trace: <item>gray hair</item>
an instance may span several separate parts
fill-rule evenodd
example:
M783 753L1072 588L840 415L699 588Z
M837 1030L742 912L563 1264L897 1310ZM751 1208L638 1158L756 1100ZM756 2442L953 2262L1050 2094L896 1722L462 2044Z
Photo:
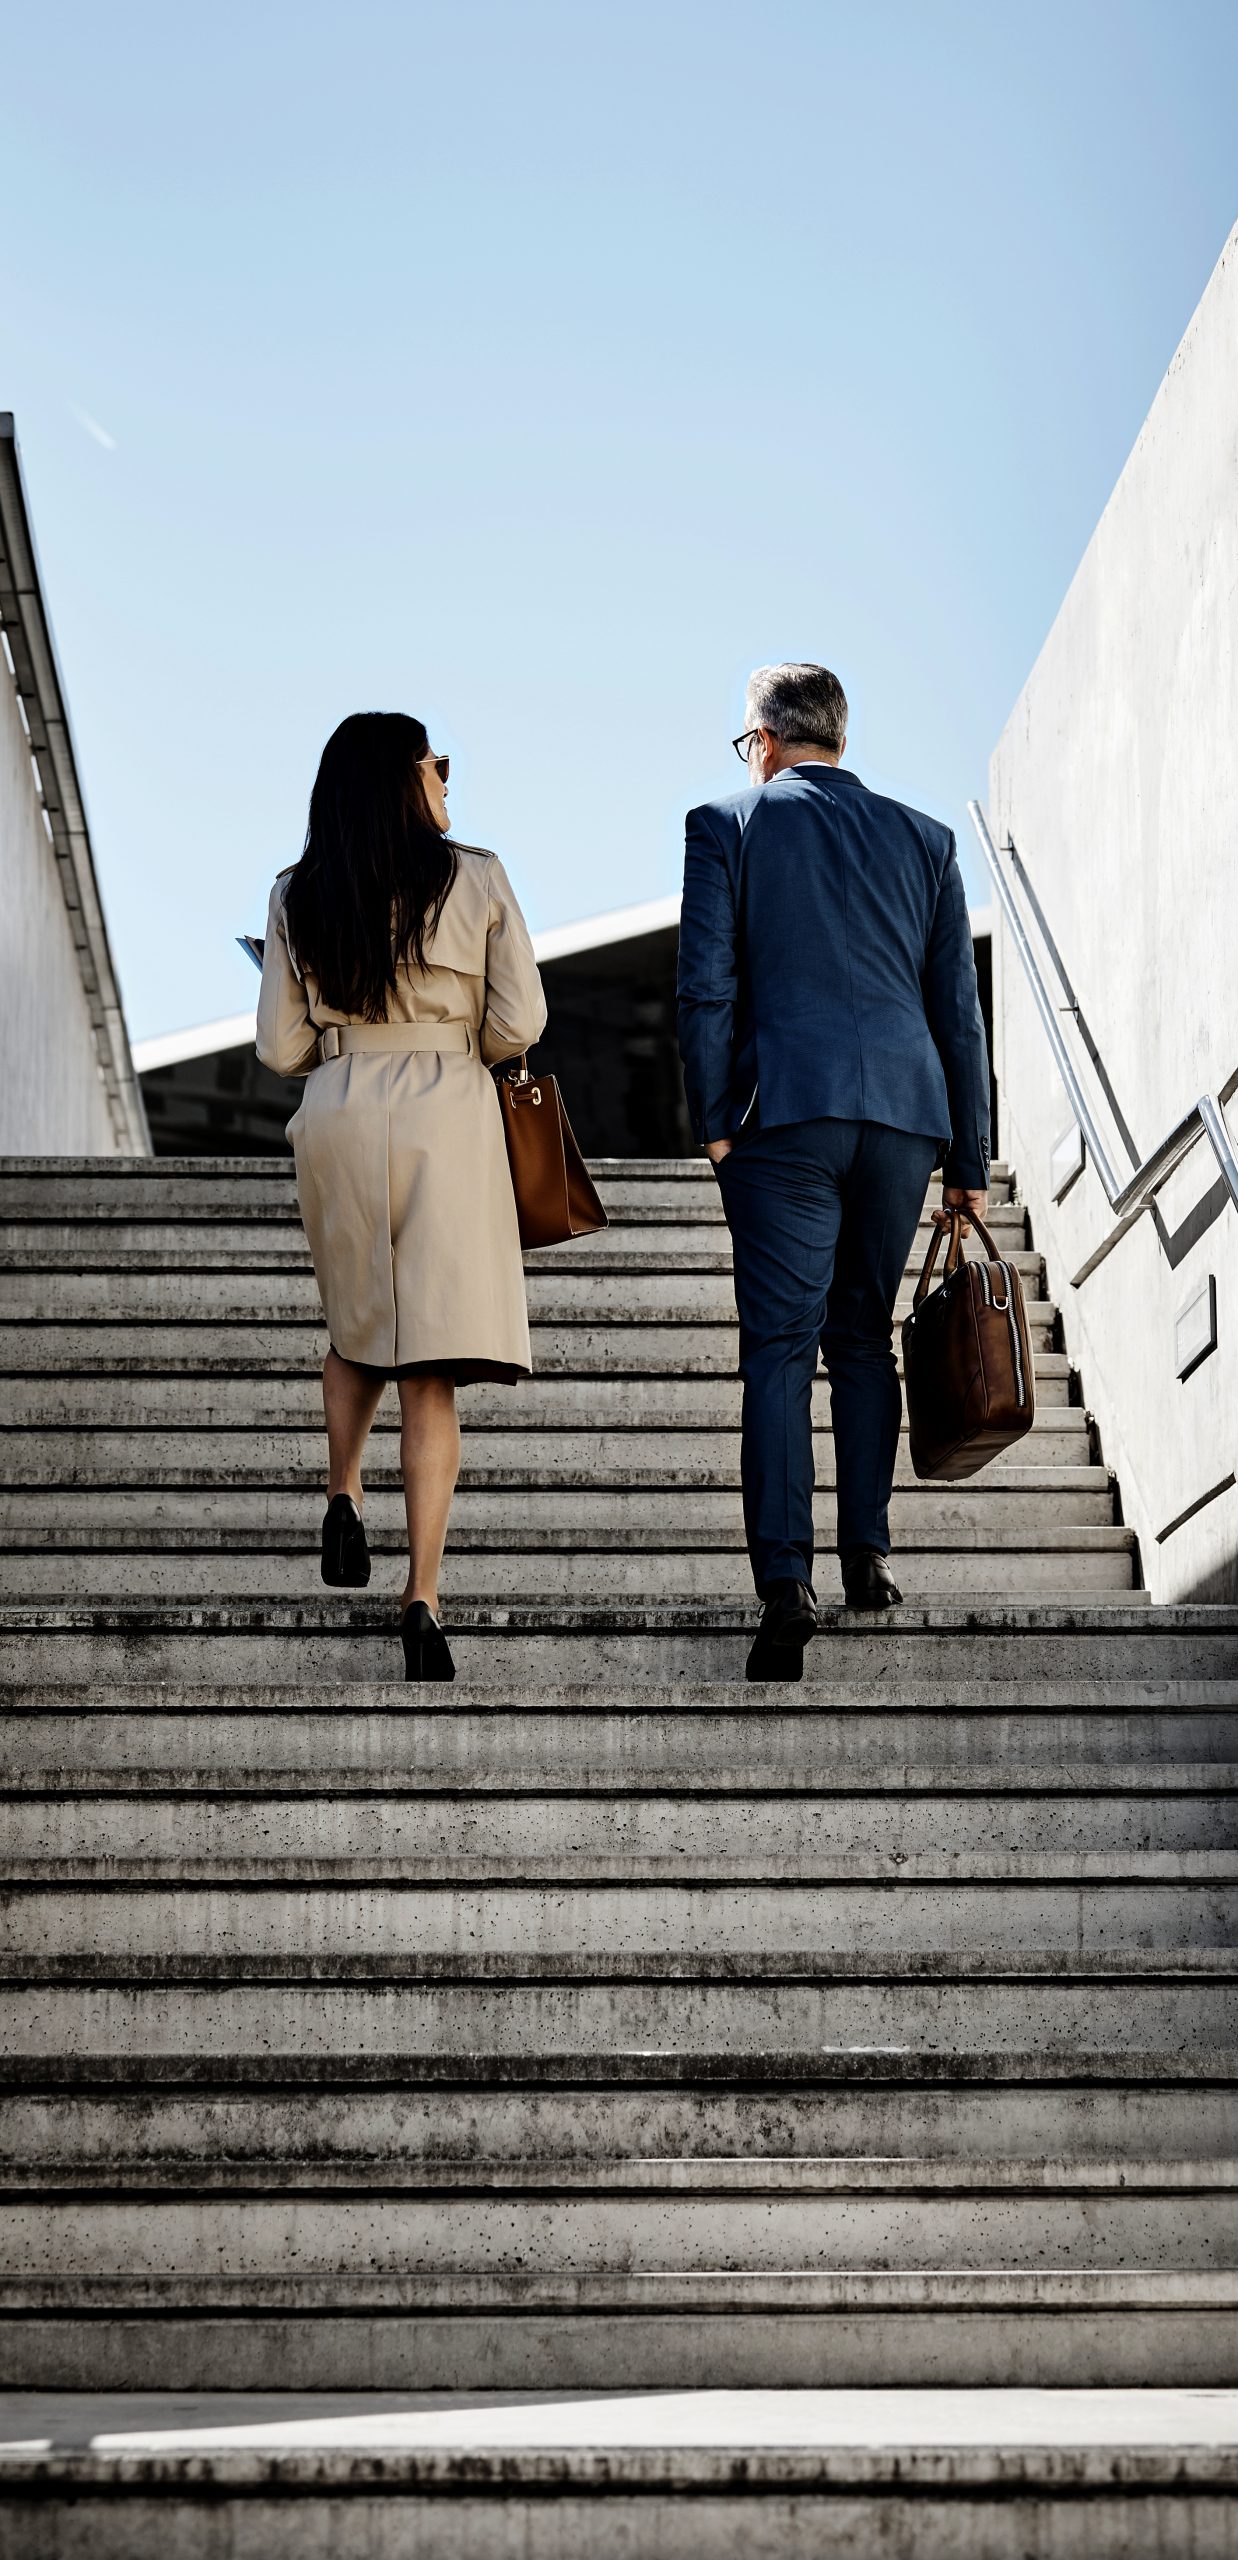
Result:
M847 734L848 704L839 679L825 667L809 663L786 663L754 670L747 685L745 726L765 728L780 741L809 743L840 754Z

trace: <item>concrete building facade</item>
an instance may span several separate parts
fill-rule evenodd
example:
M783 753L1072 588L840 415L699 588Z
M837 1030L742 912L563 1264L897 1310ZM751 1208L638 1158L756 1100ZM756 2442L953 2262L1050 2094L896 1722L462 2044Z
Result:
M994 843L1006 853L1021 913L1113 1164L1124 1180L1204 1093L1229 1103L1238 1081L1238 227L1234 228L992 761L988 817ZM1004 1116L1003 1147L1018 1171L1111 1466L1116 1468L1154 1599L1238 1597L1238 1217L1210 1145L1198 1141L1152 1206L1096 1261L1115 1223L1093 1166L1072 1179L1072 1114L1008 926L1000 920L995 938L996 1063Z
M147 1155L150 1146L141 1094L133 1065L99 895L76 759L30 522L12 415L2 412L0 422L0 877L4 926L0 933L0 1154Z

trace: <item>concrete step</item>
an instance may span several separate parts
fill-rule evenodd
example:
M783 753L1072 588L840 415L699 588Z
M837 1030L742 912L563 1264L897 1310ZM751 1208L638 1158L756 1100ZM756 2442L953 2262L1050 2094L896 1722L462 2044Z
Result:
M182 1664L176 1677L99 1682L0 1680L0 1712L63 1721L63 1731L114 1730L116 1716L195 1718L240 1714L253 1719L303 1712L313 1730L356 1731L365 1750L369 1720L394 1715L410 1746L430 1738L443 1751L471 1713L508 1744L522 1732L600 1737L656 1737L660 1727L684 1744L708 1718L727 1731L797 1738L787 1784L816 1747L830 1752L829 1766L849 1766L853 1736L860 1760L875 1738L882 1762L913 1733L925 1738L924 1758L931 1761L937 1740L974 1718L1001 1740L1003 1754L1035 1758L1048 1739L1055 1768L1086 1733L1099 1752L1140 1757L1144 1749L1176 1756L1179 1736L1229 1736L1238 1690L1232 1641L1213 1648L1207 1640L1233 1626L1233 1610L1197 1606L1153 1609L1141 1594L1122 1607L1013 1607L966 1613L945 1606L903 1608L882 1619L819 1607L818 1632L829 1640L806 1652L804 1682L779 1702L735 1673L729 1680L642 1683L635 1694L623 1674L557 1681L520 1676L514 1655L499 1658L497 1675L475 1680L459 1675L449 1695L430 1685L411 1699L400 1675L347 1686L345 1693L233 1677L212 1662L212 1679L197 1682ZM967 1674L951 1669L923 1706L926 1667L939 1668L935 1647L966 1632ZM388 1606L362 1594L344 1595L351 1636L391 1626ZM338 1611L324 1592L318 1609L279 1610L280 1627L335 1622ZM219 1632L237 1612L182 1612L186 1630ZM1007 1674L994 1667L993 1639L1001 1631L1010 1637ZM718 1627L752 1624L754 1611L709 1613ZM1111 1676L1099 1677L1092 1638L1102 1633ZM9 1609L0 1622L8 1632L25 1625L30 1614ZM92 1626L111 1625L117 1613L92 1609L82 1613ZM1206 1639L1184 1656L1176 1647L1186 1631ZM1073 1638L1077 1668L1054 1639ZM1174 1648L1147 1646L1147 1636L1175 1638ZM489 1612L469 1612L468 1623L489 1624ZM65 1613L57 1609L47 1621L61 1628Z
M904 2164L902 2192L821 2190L793 2163L774 2190L740 2174L719 2193L650 2187L553 2196L508 2191L495 2197L454 2187L446 2210L442 2194L211 2196L208 2222L197 2202L172 2196L112 2201L104 2196L0 2199L0 2302L9 2308L15 2286L56 2284L87 2296L106 2286L199 2296L220 2278L258 2308L274 2286L322 2284L354 2295L357 2288L425 2278L449 2308L481 2283L610 2280L741 2275L752 2289L792 2268L799 2286L816 2275L907 2276L1003 2270L1003 2275L1109 2271L1227 2275L1238 2313L1238 2189L1212 2186L1203 2167L1176 2191L1090 2194L914 2186L914 2164Z
M142 2189L302 2191L461 2185L475 2192L601 2189L720 2193L732 2179L774 2191L803 2177L819 2192L966 2190L970 2192L1190 2193L1195 2183L1234 2188L1234 2088L1199 2078L1165 2085L1120 2078L1096 2085L1002 2076L995 2068L988 2081L948 2087L856 2080L815 2087L694 2085L573 2087L559 2077L544 2086L314 2087L312 2144L306 2145L306 2101L299 2089L140 2089L8 2090L0 2121L0 2193Z
M328 1340L322 1321L280 1318L264 1324L194 1323L0 1325L0 1375L37 1377L51 1370L56 1375L186 1373L208 1377L220 1372L256 1379L271 1370L293 1382L318 1377ZM534 1321L530 1329L534 1377L521 1383L519 1395L537 1394L548 1379L588 1380L600 1398L625 1393L627 1380L640 1392L656 1392L659 1379L668 1394L706 1380L735 1379L739 1337L734 1325L709 1324L696 1330L663 1324L559 1325ZM1059 1313L1051 1301L1028 1300L1028 1322L1039 1378L1068 1374L1069 1364L1055 1347ZM483 1385L461 1391L467 1410L511 1411L512 1391Z
M167 1218L119 1219L96 1213L71 1220L0 1219L0 1268L144 1269L311 1267L308 1245L298 1216L220 1217L204 1223ZM691 1201L687 1215L680 1204L619 1209L605 1230L557 1246L532 1250L526 1257L526 1268L583 1268L631 1261L659 1268L730 1269L730 1247L719 1198ZM1026 1211L1005 1205L995 1209L988 1223L1001 1253L1011 1257L1028 1253ZM919 1273L930 1240L933 1220L927 1211L920 1221L907 1268ZM979 1254L982 1247L969 1241L970 1253Z
M742 1602L752 1589L751 1571L736 1529L733 1544L644 1545L633 1537L620 1544L585 1546L567 1528L518 1547L456 1540L444 1560L439 1589L449 1612L465 1602L644 1603L655 1606L707 1600ZM141 1533L142 1545L124 1543L25 1547L0 1554L0 1603L34 1604L37 1600L248 1598L256 1604L308 1595L322 1588L316 1553L310 1541L288 1551L263 1532L213 1548L192 1530L168 1531L154 1525ZM1135 1584L1135 1533L1110 1527L942 1529L937 1538L911 1530L894 1557L900 1590L906 1599L1017 1594L1023 1599L1112 1593L1129 1599ZM376 1574L394 1594L404 1584L408 1550L394 1537L376 1548ZM821 1599L842 1598L837 1560L823 1552L815 1570Z
M458 1860L383 1860L427 1879L389 1882L363 1859L327 1861L339 1880L322 1881L314 1858L263 1858L197 1862L196 1873L137 1860L138 1882L108 1880L107 1860L68 1860L62 1883L40 1865L41 1881L25 1883L17 1866L0 1919L0 1980L224 1980L234 1966L296 1980L326 1973L379 1981L512 1982L548 1975L556 1983L714 1977L740 1965L771 1981L842 1966L864 1972L913 1954L924 1977L954 1953L1076 1970L1118 1948L1125 1958L1192 1951L1230 1961L1238 1995L1238 1853L1118 1851L1049 1858L1043 1853L972 1856L806 1854L801 1863L720 1857L710 1880L690 1860L552 1857L546 1881L509 1875L502 1860L473 1859L468 1878L443 1876Z
M409 1781L402 1797L252 1788L247 1801L234 1801L230 1772L221 1765L203 1791L151 1800L105 1769L86 1790L41 1795L9 1767L0 1803L0 1859L9 1882L59 1881L68 1862L89 1882L257 1880L304 1871L308 1881L574 1880L732 1877L790 1882L867 1880L879 1873L900 1886L943 1877L1105 1880L1118 1873L1238 1881L1238 1790L1162 1788L1150 1769L1142 1791L1116 1792L1095 1772L1069 1795L1035 1793L1013 1772L994 1796L946 1791L935 1769L882 1792L778 1793L771 1789L629 1795L616 1803L613 1788L593 1793L436 1794Z
M194 1489L163 1496L98 1490L82 1496L71 1488L33 1494L44 1518L31 1522L23 1495L9 1495L5 1507L21 1526L5 1526L5 1548L17 1573L23 1556L91 1550L98 1554L308 1554L319 1555L322 1492L216 1495L213 1518L194 1519ZM680 1491L582 1488L580 1517L570 1519L570 1490L465 1487L452 1539L455 1557L553 1553L577 1558L576 1568L586 1573L586 1556L624 1551L649 1556L659 1573L668 1556L742 1552L744 1529L737 1496L711 1488L687 1506ZM1134 1533L1113 1520L1113 1498L1101 1498L1086 1521L1071 1521L1078 1504L1045 1491L935 1498L936 1486L894 1494L890 1508L900 1560L921 1554L972 1554L993 1549L1128 1555ZM408 1554L401 1499L393 1490L365 1499L372 1556ZM816 1528L823 1555L834 1549L834 1495L823 1489L816 1497ZM242 1501L256 1505L257 1518L237 1518Z
M253 1419L249 1425L220 1417L221 1397L208 1387L191 1399L189 1425L183 1388L160 1399L180 1424L164 1429L116 1414L114 1429L85 1422L13 1429L4 1449L10 1487L272 1487L302 1483L321 1495L326 1457L322 1427L299 1430ZM549 1420L541 1430L464 1427L461 1486L635 1485L734 1488L739 1482L739 1430L715 1431L672 1419L664 1429L556 1429ZM1080 1408L1062 1405L1039 1410L1032 1431L972 1480L987 1487L1007 1481L1011 1474L1059 1473L1089 1460L1091 1445L1088 1419ZM398 1431L381 1417L366 1448L366 1480L371 1490L399 1485ZM835 1481L835 1456L825 1400L818 1397L814 1410L817 1480L827 1491ZM901 1437L895 1484L902 1490L913 1487L906 1430ZM232 1416L244 1402L244 1383L226 1400Z
M209 1547L265 1541L287 1548L319 1548L324 1499L321 1483L301 1487L133 1488L34 1487L0 1492L0 1535L10 1550L148 1543L151 1534ZM569 1534L581 1549L627 1541L637 1546L739 1544L743 1536L739 1492L714 1483L696 1488L687 1504L682 1486L461 1487L452 1510L452 1547L554 1543ZM895 1491L891 1508L892 1535L915 1546L960 1532L1113 1525L1114 1496L1107 1472L1100 1467L1046 1468L1010 1469L994 1483L982 1475L953 1486L916 1481ZM372 1552L395 1549L406 1537L402 1491L381 1482L367 1491L364 1519ZM816 1497L817 1534L824 1547L834 1544L835 1506L827 1486Z
M995 1824L1006 1794L1045 1801L1045 1819L1067 1823L1074 1797L1129 1797L1133 1822L1152 1798L1227 1796L1238 1784L1238 1683L1200 1682L948 1683L949 1704L922 1709L915 1675L836 1685L813 1675L821 1644L807 1654L805 1679L779 1707L743 1684L612 1686L484 1690L457 1681L441 1707L399 1686L356 1685L340 1703L331 1691L234 1683L0 1688L0 1758L7 1794L152 1794L280 1792L286 1795L483 1795L629 1794L788 1795L835 1791L849 1802L866 1794L897 1802L912 1820L918 1798L992 1797Z
M1238 1614L1222 1607L1151 1608L1145 1593L999 1605L993 1599L913 1604L874 1622L840 1607L819 1609L819 1636L809 1657L815 1679L882 1687L910 1679L947 1704L954 1681L994 1679L1016 1690L1026 1681L1108 1680L1117 1698L1136 1680L1233 1678L1238 1670ZM321 1592L295 1602L193 1604L151 1601L126 1606L53 1604L0 1610L0 1678L10 1683L157 1681L361 1683L398 1679L402 1670L393 1600ZM449 1625L461 1683L734 1681L740 1678L757 1608L717 1601L667 1608L549 1604L453 1605ZM785 1710L788 1694L780 1689L768 1693Z
M331 2198L350 2216L365 2199L407 2196L434 2200L436 2221L456 2239L446 2218L483 2199L500 2235L505 2227L496 2199L535 2223L553 2223L555 2205L591 2196L618 2202L609 2227L614 2234L629 2225L639 2247L663 2201L706 2200L713 2229L726 2228L725 2204L734 2198L751 2220L758 2205L781 2209L784 2240L795 2228L787 2208L829 2200L844 2228L857 2199L923 2205L926 2226L973 2229L989 2200L998 2200L999 2223L992 2240L1017 2265L1038 2205L1047 2200L1050 2235L1057 2210L1065 2205L1084 2229L1118 2258L1121 2226L1111 2227L1105 2206L1114 2198L1149 2202L1148 2231L1174 2236L1185 2264L1211 2264L1207 2236L1221 2228L1229 2247L1237 2214L1238 2162L1231 2154L1202 2160L1122 2157L1067 2159L789 2156L631 2156L411 2159L403 2147L383 2157L303 2155L305 2104L286 2153L237 2160L221 2151L183 2159L146 2148L93 2163L58 2145L53 2159L0 2157L0 2242L9 2235L5 2203L18 2199L71 2197L77 2214L88 2197L192 2200L200 2229L200 2199L227 2195L238 2220L252 2198ZM1186 2241L1192 2215L1202 2202L1202 2243L1194 2257ZM999 2217L1003 2205L1018 2239L1008 2251ZM91 2113L97 2102L90 2096L69 2101L74 2111ZM1127 2262L1141 2262L1137 2238Z
M1157 2274L1079 2269L1073 2272L734 2275L320 2279L132 2278L7 2283L0 2292L0 2359L25 2388L268 2389L274 2372L286 2390L378 2388L490 2391L842 2386L874 2388L928 2384L1131 2384L1155 2370L1163 2384L1220 2385L1231 2374L1238 2337L1238 2290L1229 2274L1173 2270ZM503 2545L441 2541L434 2509L435 2552L470 2553ZM1086 2541L1074 2547L1097 2553L1095 2506L1090 2502ZM727 2547L751 2552L754 2517L748 2502L745 2539ZM593 2536L554 2549L597 2552ZM1131 2539L1102 2546L1129 2560ZM957 2540L932 2546L953 2555L966 2547ZM297 2529L306 2533L306 2499L300 2498ZM1225 2550L1220 2541L1193 2545L1198 2553ZM997 2547L1027 2553L1025 2510L1022 2542ZM887 2533L885 2499L873 2519ZM364 2513L371 2553L376 2519ZM706 2529L693 2500L694 2535ZM903 2542L921 2560L926 2544Z
M338 2273L327 2268L237 2276L229 2271L105 2272L65 2276L0 2276L0 2311L4 2314L122 2312L367 2312L566 2312L651 2312L654 2319L693 2309L736 2317L774 2309L831 2312L867 2302L874 2309L964 2309L998 2315L1005 2309L1196 2309L1226 2309L1238 2338L1238 2274L1228 2268L942 2268L651 2268L490 2272L488 2268Z
M189 1215L196 1208L211 1215L230 1205L296 1198L292 1150L285 1156L271 1158L205 1157L176 1158L0 1157L0 1212L3 1216L88 1214L98 1205L126 1214ZM642 1197L649 1189L673 1199L698 1193L716 1197L715 1176L703 1154L677 1158L592 1158L589 1166L602 1195ZM1008 1198L1011 1178L1008 1164L999 1161L990 1168L990 1199ZM929 1196L941 1191L940 1169L930 1178Z
M537 1480L543 1461L563 1480L587 1480L606 1453L654 1468L659 1482L675 1482L685 1458L705 1462L705 1482L736 1480L742 1390L736 1379L677 1382L536 1378L514 1389L478 1386L460 1394L466 1468L494 1450L521 1481ZM111 1375L0 1380L0 1425L11 1434L5 1453L12 1483L32 1480L26 1471L44 1433L54 1434L48 1453L69 1470L52 1481L73 1481L73 1440L85 1449L119 1437L118 1459L133 1458L132 1434L141 1433L140 1451L153 1461L159 1454L158 1432L166 1433L187 1459L205 1449L209 1432L227 1433L225 1478L259 1446L288 1454L297 1427L313 1452L312 1473L321 1475L324 1447L321 1390L317 1377L137 1377L115 1372ZM1081 1406L1073 1405L1067 1364L1060 1355L1038 1354L1036 1365L1037 1412L1032 1432L993 1462L994 1469L1039 1464L1042 1451L1054 1463L1090 1455L1089 1422ZM398 1404L390 1391L380 1409L368 1448L370 1468L385 1448L393 1463L398 1439ZM813 1391L814 1430L831 1433L830 1391L822 1376ZM1053 1434L1073 1435L1073 1451L1053 1447ZM908 1447L905 1419L900 1447Z
M1132 2394L1102 2390L884 2390L742 2389L587 2395L583 2406L558 2392L524 2392L512 2408L493 2397L392 2391L305 2398L295 2414L271 2392L31 2392L13 2412L28 2440L6 2445L0 2499L0 2553L7 2560L168 2560L207 2560L244 2551L254 2528L265 2560L301 2559L309 2544L347 2560L365 2542L366 2560L430 2551L441 2560L504 2560L536 2550L539 2560L700 2560L782 2560L798 2551L951 2560L1024 2560L1032 2549L1060 2560L1162 2560L1169 2552L1232 2560L1228 2517L1238 2476L1231 2394L1187 2388ZM829 2330L830 2363L853 2354L861 2326L853 2315ZM365 2322L367 2345L381 2333L392 2365L403 2360L390 2335ZM1019 2324L1025 2366L1031 2358L1028 2317Z
M187 1267L182 1263L165 1270L124 1269L95 1271L58 1267L0 1272L0 1323L165 1322L177 1318L258 1324L285 1321L321 1322L320 1302L312 1271L286 1268L263 1271ZM587 1324L649 1321L674 1325L735 1324L735 1302L729 1260L720 1259L713 1271L609 1267L599 1259L589 1268L568 1262L564 1247L557 1262L526 1270L529 1317L540 1322ZM1043 1261L1038 1255L1015 1255L1028 1299L1043 1297ZM914 1289L905 1281L896 1300L897 1321L910 1311Z
M469 1953L315 1956L303 1924L293 1952L162 1947L140 1964L88 1949L60 1958L41 1948L6 1968L3 2057L6 2087L176 2084L213 2088L412 2082L531 2085L728 2080L784 2086L835 2080L964 2083L1004 2076L1065 2080L1238 2081L1238 1956L1232 1948L1162 1946L1131 1951L1042 1946L787 1954L782 1961L738 1951L703 1957L590 1959L591 1971L524 1957L510 1970Z
M456 2025L473 2028L473 2040L426 2037L427 2010L416 1986L328 1981L303 1985L300 2013L317 2031L304 2049L288 2042L287 1982L272 1990L277 2041L268 2053L253 2030L260 2003L244 2001L254 1969L175 1986L176 2021L161 2025L152 1986L48 1983L36 1980L5 1993L17 2030L2 2058L6 2097L31 2094L63 2112L86 2097L128 2095L136 2104L202 2097L303 2105L303 2091L369 2093L434 2109L444 2094L462 2110L471 2098L540 2110L581 2094L695 2108L701 2094L766 2099L775 2108L813 2091L828 2105L877 2090L903 2100L914 2092L947 2107L977 2091L1015 2112L1062 2092L1212 2092L1238 2087L1238 2044L1223 2041L1233 2022L1228 2006L1191 1998L1186 2040L1171 2031L1172 1992L1222 1961L1189 1953L1140 1957L1138 1983L1153 1992L1123 2045L1088 2039L1085 2003L1073 1996L1059 1956L1054 1976L1032 1962L999 1968L1007 1982L1058 1982L1048 2014L1034 2028L1031 2002L1002 1994L1003 2045L976 1965L971 1995L960 2002L957 1985L968 1980L957 1958L937 1957L937 1979L912 2009L904 1990L883 2013L901 2022L895 2041L773 2041L761 2035L752 1975L740 1967L729 2015L701 1989L669 2008L666 1985L643 1983L628 2001L631 2033L609 2045L593 2034L592 2003L575 1985L575 2007L540 2005L555 2035L532 2040L534 2008L500 1985L481 2010L476 1989L454 1996ZM763 1984L767 2028L821 2017L821 2002L789 2008L786 1980ZM191 2031L200 2019L215 2019L216 2043L199 2051ZM1086 1981L1116 1983L1121 1968L1091 1959ZM677 2043L665 2030L697 2014L696 2039ZM881 1982L909 1982L908 1968L885 1960ZM662 2041L651 2046L639 2039L650 2020L661 2021ZM1117 2006L1099 2004L1097 2027L1109 2027ZM50 2031L63 2026L75 2041L61 2052Z
M145 1279L152 1284L187 1273L215 1282L272 1279L287 1287L314 1278L309 1251L304 1243L273 1252L249 1239L231 1244L228 1230L213 1226L195 1231L195 1241L114 1255L106 1241L106 1229L91 1221L79 1243L56 1247L37 1257L13 1230L15 1241L0 1259L0 1284L13 1282L21 1273L50 1274L61 1272L129 1286ZM725 1229L669 1228L633 1224L525 1253L523 1264L527 1284L569 1274L582 1278L682 1279L694 1275L731 1277L732 1257ZM1005 1258L1021 1273L1026 1296L1040 1295L1044 1258L1013 1242ZM909 1294L920 1277L929 1233L925 1228L904 1267L904 1290ZM26 1294L8 1287L0 1295L0 1308L30 1305Z
M883 2310L953 2308L995 2315L1027 2309L1226 2310L1238 2316L1238 2275L1227 2268L1140 2270L1111 2268L1012 2270L918 2268L916 2269L715 2269L483 2271L336 2273L329 2270L246 2275L176 2270L160 2275L112 2271L68 2277L0 2276L0 2310L3 2314L185 2311L418 2312L541 2310L569 2314L577 2308L616 2313L645 2310L656 2319L693 2308L731 2317L773 2309L829 2312L862 2303Z
M0 1175L0 1242L5 1248L25 1235L32 1251L44 1237L56 1244L72 1244L88 1222L102 1225L120 1242L129 1231L137 1244L157 1241L161 1230L170 1242L201 1221L202 1205L209 1195L212 1225L238 1231L266 1228L283 1236L300 1222L295 1184L280 1168L277 1179L265 1184L187 1183L170 1174L160 1184L140 1183L137 1188L113 1181L91 1190L71 1179L67 1188L52 1176L14 1183ZM721 1196L714 1179L602 1174L596 1183L613 1231L640 1225L726 1228ZM987 1223L993 1233L1022 1234L1028 1224L1026 1207L1012 1199L1009 1180L993 1187ZM926 1232L942 1196L939 1176L926 1199L918 1225Z

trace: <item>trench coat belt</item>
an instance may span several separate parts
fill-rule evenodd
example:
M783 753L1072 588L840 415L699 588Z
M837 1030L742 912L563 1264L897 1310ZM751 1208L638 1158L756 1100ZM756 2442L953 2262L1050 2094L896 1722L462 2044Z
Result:
M350 1053L403 1054L418 1052L456 1052L473 1056L478 1053L477 1035L471 1024L458 1019L454 1020L361 1025L328 1026L318 1034L319 1064Z

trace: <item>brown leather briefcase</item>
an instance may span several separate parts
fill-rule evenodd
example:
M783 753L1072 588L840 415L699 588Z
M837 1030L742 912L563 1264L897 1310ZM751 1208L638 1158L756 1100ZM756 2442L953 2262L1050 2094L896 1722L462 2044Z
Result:
M912 1467L918 1478L960 1479L973 1474L1031 1429L1034 1416L1034 1368L1021 1282L1013 1263L1000 1256L989 1231L976 1216L971 1219L987 1250L988 1261L968 1261L962 1251L962 1214L951 1214L950 1241L941 1285L930 1292L930 1283L945 1229L936 1226L902 1337Z
M572 1131L554 1075L531 1076L525 1054L503 1068L497 1079L522 1247L528 1249L553 1245L607 1227L609 1222Z

